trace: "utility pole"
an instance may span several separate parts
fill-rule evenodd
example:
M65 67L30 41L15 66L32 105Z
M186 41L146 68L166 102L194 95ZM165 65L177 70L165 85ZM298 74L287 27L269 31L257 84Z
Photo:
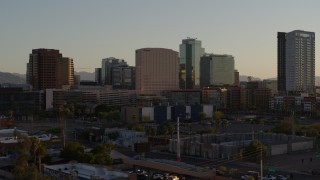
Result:
M292 139L294 139L295 134L295 130L294 126L295 122L295 114L293 109L292 114Z
M177 117L177 161L181 161L180 152L180 136L179 133L180 135L179 126L179 117Z
M262 151L263 147L261 142L260 158L260 180L264 179L263 178L263 166L262 155Z

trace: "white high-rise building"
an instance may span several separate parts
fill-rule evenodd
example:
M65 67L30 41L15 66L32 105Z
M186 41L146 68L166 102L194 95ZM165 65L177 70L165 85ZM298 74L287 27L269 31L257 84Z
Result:
M313 93L315 86L315 32L310 32L298 30L286 33L285 40L286 38L285 49L285 56L286 90L288 92L302 92Z
M199 88L200 86L200 60L201 56L205 53L205 49L201 47L201 41L192 38L182 39L182 44L180 44L180 66L179 79L180 89L190 89Z

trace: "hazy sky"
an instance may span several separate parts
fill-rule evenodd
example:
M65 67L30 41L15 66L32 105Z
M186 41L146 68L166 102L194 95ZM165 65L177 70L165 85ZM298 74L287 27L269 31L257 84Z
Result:
M135 65L135 49L150 47L162 47L179 51L179 45L182 39L188 37L195 37L202 41L202 45L207 53L230 54L235 57L235 66L242 75L249 75L262 78L276 77L277 67L277 31L288 32L297 29L316 32L316 75L320 75L319 52L317 48L320 42L317 35L320 30L320 0L303 1L299 0L271 0L267 1L251 0L223 0L219 1L211 0L116 0L112 1L102 0L91 1L87 0L56 0L52 1L46 0L2 0L0 4L0 72L10 72L25 73L29 55L34 48L46 48L59 49L63 56L74 58L75 71L84 71L93 72L95 67L101 67L101 59L107 57L115 57L124 59L131 65Z

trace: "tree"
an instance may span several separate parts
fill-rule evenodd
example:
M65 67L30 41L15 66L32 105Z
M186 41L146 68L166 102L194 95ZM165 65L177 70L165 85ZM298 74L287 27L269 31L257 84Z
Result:
M46 156L47 152L47 148L44 145L40 140L36 138L32 138L31 141L31 150L32 154L34 157L34 163L37 163L38 165L38 169L41 170L41 159Z
M110 155L111 151L115 148L115 146L111 144L99 144L95 146L91 152L93 156L92 160L89 162L96 164L104 165L108 165L112 163L112 159Z
M229 171L229 175L232 176L236 175L236 174L239 170L235 168L230 168Z
M219 111L215 111L213 115L213 120L215 123L217 129L219 129L222 122L221 121L222 115L223 117L223 112Z
M60 154L61 157L70 160L75 160L79 161L83 155L84 153L84 146L82 144L75 142L70 142L66 144L66 145L63 149Z
M255 140L252 140L249 146L245 148L244 152L243 153L243 158L249 161L254 162L259 162L261 159L262 158L266 156L267 151L265 146L259 141L254 139Z
M288 120L288 119L284 121L280 124L277 124L272 130L272 132L277 133L283 133L289 135L293 133L293 130L297 131L296 132L300 131L300 128L298 124L294 122L291 121L293 120Z
M154 137L156 134L156 129L153 127L149 128L148 127L147 132L148 136L151 136L152 140L152 145L153 143Z
M15 170L16 168L19 172L21 169L19 168L23 168L22 169L28 166L29 153L31 146L31 142L29 138L25 136L21 136L19 135L17 147L17 154L16 165Z
M26 136L20 136L19 134L19 137L17 147L17 157L16 164L14 168L14 179L19 180L44 180L49 179L49 178L42 175L38 170L35 164L29 164L30 153L32 144L30 139Z
M221 122L222 127L226 130L229 126L229 121L225 119L224 118Z
M204 121L207 115L205 115L207 114L203 112L199 112L200 120L202 123Z
M93 148L91 152L94 154L102 153L106 152L106 153L110 154L113 149L115 149L115 146L112 144L99 144L97 145Z
M2 119L1 122L1 127L10 128L14 127L15 123L13 115L13 112L14 111L10 110L8 112L8 117L6 119Z
M228 171L227 167L223 166L219 166L217 169L219 172L220 170L220 173L224 174Z
M65 124L63 126L63 147L65 147L66 143L65 136L67 128L67 124L66 120L67 122L66 117L67 119L70 115L71 117L71 112L69 108L62 106L61 105L58 109L58 113L61 123Z
M132 125L131 129L135 131L142 132L144 132L144 126L140 124L136 124Z
M168 135L169 133L167 123L162 123L159 127L159 134L164 135Z
M167 125L168 127L168 131L171 137L172 140L173 136L173 135L176 130L174 126L172 124L168 123Z
M145 122L150 122L151 118L149 117L151 116L145 115L142 116L142 121Z
M201 134L205 134L216 133L216 129L212 128L209 127L209 128L202 129L197 131L197 133Z

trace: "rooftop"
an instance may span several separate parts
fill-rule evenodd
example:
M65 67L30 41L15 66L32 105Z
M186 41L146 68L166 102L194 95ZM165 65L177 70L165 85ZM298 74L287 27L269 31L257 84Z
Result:
M79 178L87 179L91 179L92 177L96 177L102 179L111 179L124 178L128 177L128 174L126 173L116 171L108 170L107 168L100 166L96 166L87 164L77 163L66 163L68 164L50 165L45 165L44 168L44 173L49 175L51 171L55 171L57 173L62 173L66 174L75 175Z

